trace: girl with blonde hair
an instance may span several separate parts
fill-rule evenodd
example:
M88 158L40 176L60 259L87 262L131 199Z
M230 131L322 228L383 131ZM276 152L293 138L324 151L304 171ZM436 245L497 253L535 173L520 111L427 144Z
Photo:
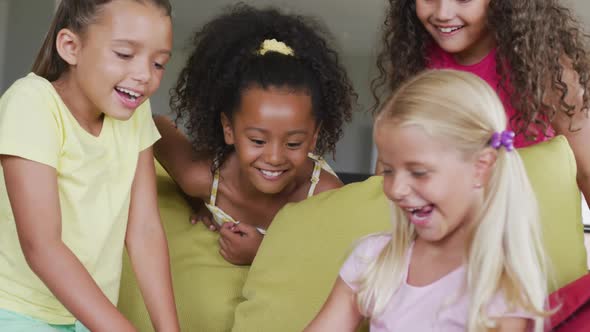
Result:
M363 239L344 264L330 296L318 316L311 322L305 331L354 331L363 318L370 318L371 331L542 331L544 327L545 303L547 292L547 262L542 243L537 203L519 155L513 151L514 132L507 130L507 122L502 103L490 86L473 74L449 70L423 72L402 85L390 99L377 117L374 133L384 180L384 193L393 202L392 234L373 235Z

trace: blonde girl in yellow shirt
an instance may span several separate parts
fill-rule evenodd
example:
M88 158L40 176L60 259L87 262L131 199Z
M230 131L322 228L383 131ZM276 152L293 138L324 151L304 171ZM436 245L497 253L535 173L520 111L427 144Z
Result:
M31 73L13 84L0 99L0 328L3 332L24 331L136 331L116 307L121 270L123 246L127 247L155 328L159 331L179 331L171 283L166 241L158 213L152 145L159 137L151 116L148 98L159 86L172 48L171 8L168 0L62 0Z

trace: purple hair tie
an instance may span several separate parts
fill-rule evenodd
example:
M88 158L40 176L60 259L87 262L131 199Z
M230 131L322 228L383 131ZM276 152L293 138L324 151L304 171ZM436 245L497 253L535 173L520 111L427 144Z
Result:
M507 151L511 151L515 149L513 145L515 134L512 130L506 130L501 132L495 132L492 137L490 143L490 144L493 148L498 149L502 146L504 146Z

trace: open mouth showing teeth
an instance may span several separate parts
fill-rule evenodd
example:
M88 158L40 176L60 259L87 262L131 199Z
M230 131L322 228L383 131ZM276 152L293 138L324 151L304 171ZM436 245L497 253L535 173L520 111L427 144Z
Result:
M275 178L279 176L285 172L283 171L271 171L259 169L261 173L265 176L269 178Z
M459 26L455 27L438 27L438 30L444 33L451 33L456 31L462 28L464 26Z
M136 92L120 87L115 87L115 89L119 94L128 99L132 101L134 101L142 96L142 94Z
M417 222L426 221L427 219L432 213L434 209L434 205L433 204L429 204L421 207L416 207L406 208L405 210L411 214L411 218L412 222L416 223Z

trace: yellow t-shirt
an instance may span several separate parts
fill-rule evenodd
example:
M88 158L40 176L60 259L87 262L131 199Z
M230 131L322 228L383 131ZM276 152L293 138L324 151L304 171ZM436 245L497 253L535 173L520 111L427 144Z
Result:
M56 168L62 221L62 240L79 259L112 303L117 304L122 262L122 255L130 202L130 192L136 169L139 153L153 144L160 136L152 120L149 101L140 106L128 121L119 121L105 116L101 134L97 138L84 130L69 111L51 84L46 79L30 74L12 85L0 99L0 154L17 156ZM14 219L7 193L2 170L0 164L0 308L27 315L52 324L73 324L76 320L52 294L27 265L18 240ZM40 214L38 222L43 223L43 218Z

